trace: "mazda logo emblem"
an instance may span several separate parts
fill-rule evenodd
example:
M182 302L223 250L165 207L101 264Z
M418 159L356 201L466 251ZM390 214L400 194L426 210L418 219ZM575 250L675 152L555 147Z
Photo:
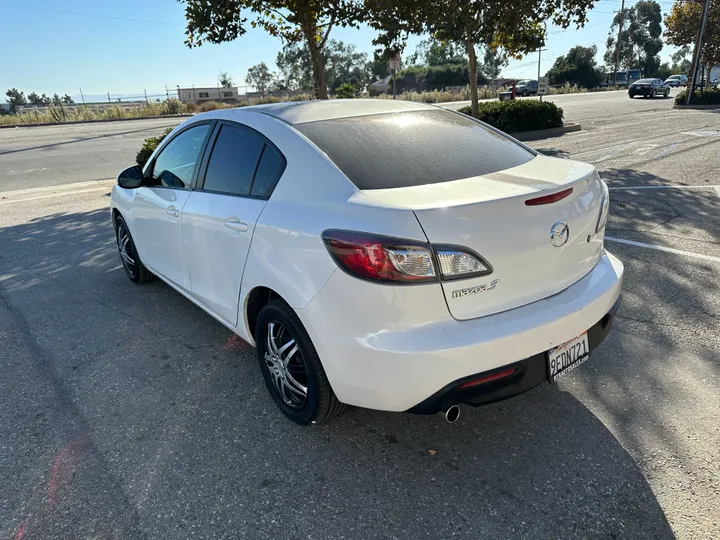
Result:
M559 221L552 225L550 232L550 240L552 245L556 247L562 247L568 242L569 238L569 228L567 224L563 221Z

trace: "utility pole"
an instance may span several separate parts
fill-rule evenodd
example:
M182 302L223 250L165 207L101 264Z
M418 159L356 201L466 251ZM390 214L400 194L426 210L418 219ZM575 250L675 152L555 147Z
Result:
M619 25L618 36L616 44L615 64L613 80L613 86L617 88L617 73L619 68L620 50L623 23L624 21L624 0L622 0L621 4Z
M541 67L541 52L543 51L542 46L542 44L538 50L538 74L537 78L538 84L538 88L539 90ZM538 89L539 99L541 102L542 100L542 94L540 94Z
M84 106L85 104L85 102L83 93L81 88L79 89L80 91L81 99L83 103Z
M691 76L690 87L686 97L686 105L690 104L691 98L694 92L697 72L698 68L698 64L702 55L702 46L708 15L710 4L710 0L706 0L700 30L696 41L691 72Z

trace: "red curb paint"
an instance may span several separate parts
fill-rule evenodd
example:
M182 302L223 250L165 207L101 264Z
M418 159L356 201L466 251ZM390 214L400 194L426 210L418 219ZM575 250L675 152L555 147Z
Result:
M26 521L22 523L16 534L14 538L14 540L20 540L24 537L25 530L27 523L27 519Z
M51 510L54 506L55 500L55 494L61 479L65 479L71 476L74 466L75 461L80 450L87 440L87 435L73 441L60 451L56 457L51 471L48 489L48 500Z

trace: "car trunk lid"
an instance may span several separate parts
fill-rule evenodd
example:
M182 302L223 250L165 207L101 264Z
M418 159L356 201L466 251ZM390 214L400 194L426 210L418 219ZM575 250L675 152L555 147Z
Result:
M442 281L442 287L450 312L456 319L469 319L503 311L533 302L560 292L587 274L599 260L603 242L603 231L596 233L603 194L602 184L593 166L573 161L538 156L529 162L511 169L478 177L422 186L365 191L362 196L387 205L397 205L412 209L430 242L435 245L452 245L468 248L478 254L492 266L492 273L479 277ZM565 191L573 191L558 200L538 201L542 203L528 206L527 202ZM551 243L551 228L561 229L566 225L569 232L568 238L558 237Z

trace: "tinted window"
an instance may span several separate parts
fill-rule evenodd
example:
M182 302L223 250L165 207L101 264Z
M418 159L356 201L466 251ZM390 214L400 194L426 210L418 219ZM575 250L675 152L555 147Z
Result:
M257 163L264 145L264 139L249 130L229 125L223 125L214 144L207 169L203 189L211 191L240 195L248 195Z
M306 123L295 126L321 149L359 189L375 189L405 187L444 182L487 174L517 166L533 159L534 154L516 143L476 122L468 116L441 110L429 110L400 113L372 115Z
M252 186L251 195L264 198L268 198L271 194L282 172L282 168L284 165L282 157L269 145L266 145L256 172L255 178Z
M176 188L189 188L196 164L199 158L202 147L210 128L210 124L204 124L187 129L174 138L160 153L156 159L153 168L152 185Z

